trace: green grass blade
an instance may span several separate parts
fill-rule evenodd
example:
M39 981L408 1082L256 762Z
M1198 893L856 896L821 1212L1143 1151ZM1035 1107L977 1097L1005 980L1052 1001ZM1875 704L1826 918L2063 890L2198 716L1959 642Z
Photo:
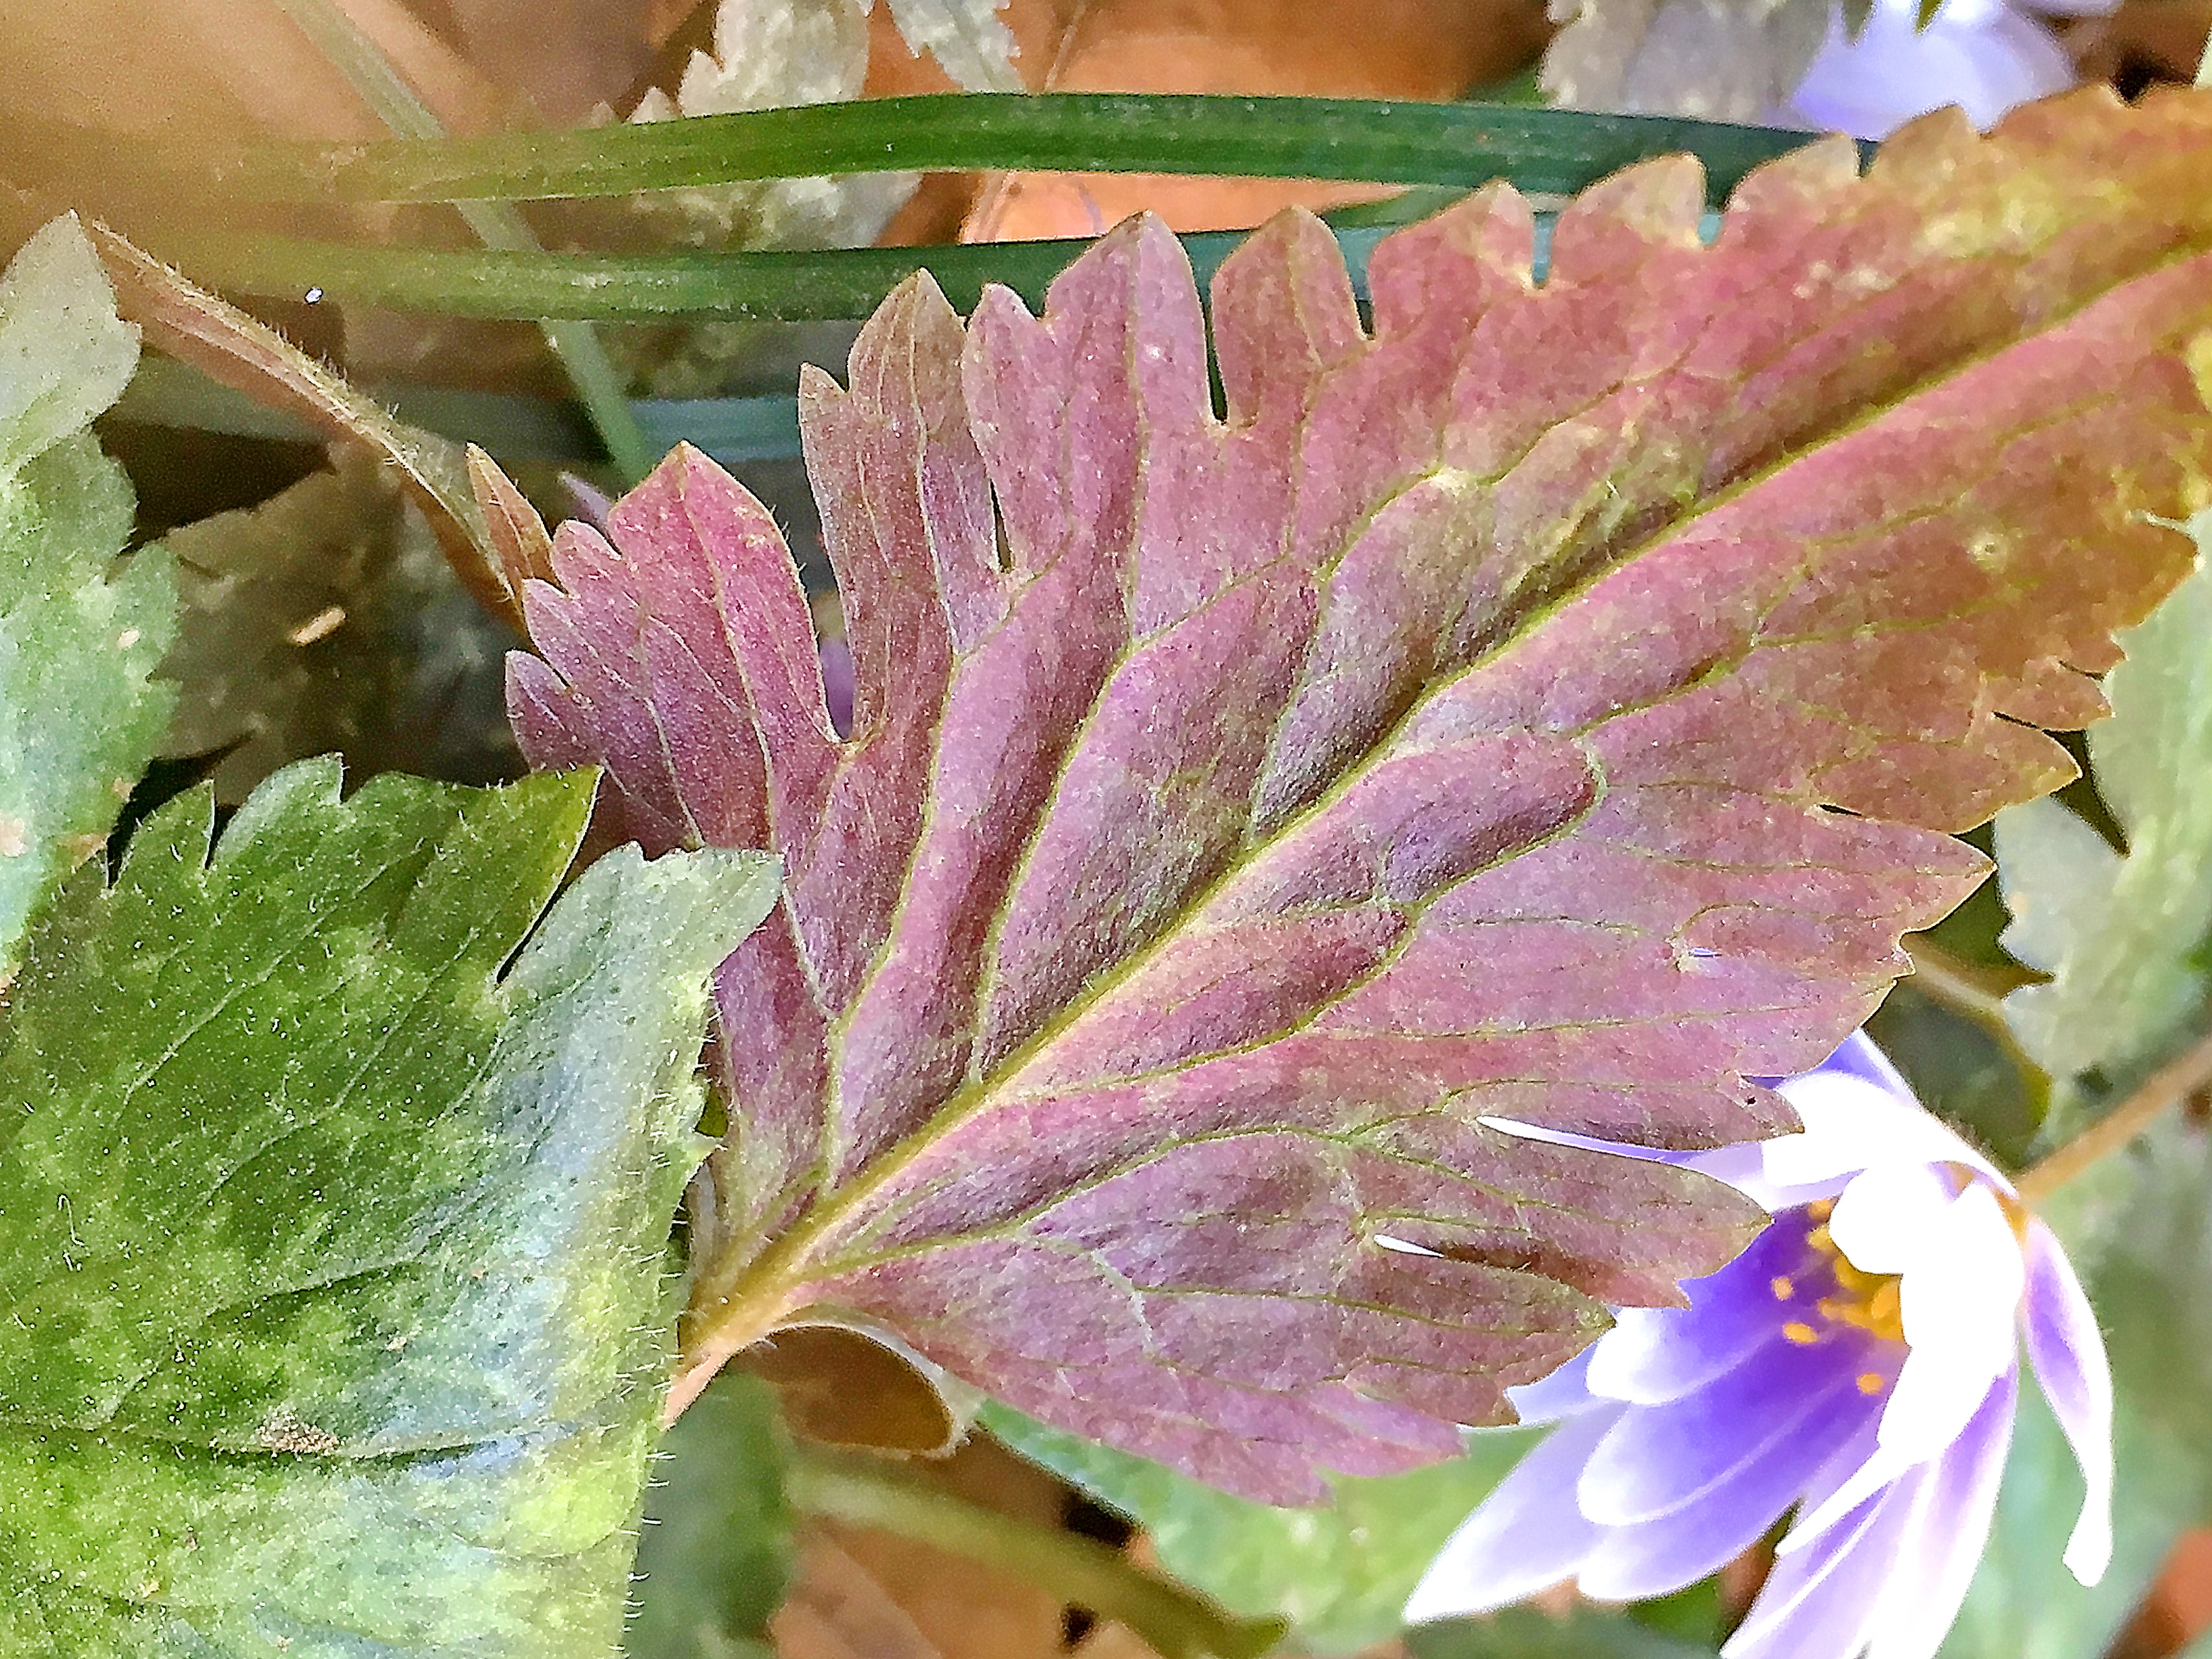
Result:
M307 33L384 122L404 138L434 143L445 137L438 118L352 19L328 0L278 0L287 15ZM540 318L545 338L569 378L617 469L631 482L643 477L657 458L629 407L622 379L589 325L564 318ZM461 206L462 216L487 247L513 252L533 252L541 246L530 226L507 201L471 200Z
M712 116L676 121L371 145L264 147L219 169L226 188L265 198L418 201L595 197L749 179L884 171L1007 168L1325 179L1472 186L1501 176L1531 191L1568 193L1646 156L1688 150L1704 161L1717 197L1758 164L1808 142L1812 134L1684 119L1493 105L1400 103L1360 100L1107 94L921 95Z
M256 237L179 244L177 251L202 278L243 292L295 296L315 289L330 301L457 316L627 321L690 315L734 320L837 320L866 319L896 284L917 269L928 269L957 309L971 310L988 283L1010 286L1035 308L1052 279L1091 245L1088 240L757 253L609 256L389 248ZM1188 235L1182 240L1202 282L1245 234L1237 232ZM1384 227L1345 229L1339 237L1358 281Z

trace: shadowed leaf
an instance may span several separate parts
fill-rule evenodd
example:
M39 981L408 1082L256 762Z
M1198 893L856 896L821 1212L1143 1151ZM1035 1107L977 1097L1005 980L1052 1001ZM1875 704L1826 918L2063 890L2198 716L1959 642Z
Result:
M161 750L170 757L221 754L210 775L219 803L234 805L281 766L316 753L340 751L349 771L363 775L398 768L479 783L520 769L497 693L496 663L514 637L466 595L408 497L375 457L346 446L331 471L315 473L257 507L216 515L172 532L161 545L177 562L184 619L161 672L177 687L177 708Z
M1452 1533L1538 1438L1534 1431L1500 1431L1472 1437L1465 1456L1378 1480L1340 1479L1325 1510L1279 1509L1237 1498L1160 1466L1048 1428L993 1404L982 1414L990 1431L1137 1523L1162 1567L1243 1618L1283 1618L1298 1651L1320 1655L1354 1652L1401 1634L1404 1605L1420 1577Z
M1058 281L1042 320L993 291L965 329L925 282L902 289L863 333L846 388L812 374L802 415L858 672L853 738L833 734L804 596L768 514L707 461L681 451L595 531L568 526L526 608L539 657L511 659L511 708L536 764L605 763L623 823L648 846L769 846L787 861L785 899L717 980L729 1132L692 1194L696 1273L679 1401L731 1353L819 1308L880 1323L954 1374L1048 1421L1273 1503L1321 1496L1321 1468L1380 1474L1455 1453L1458 1423L1506 1419L1503 1388L1547 1372L1602 1328L1604 1304L1660 1304L1737 1249L1755 1218L1742 1200L1683 1172L1507 1134L1494 1119L1674 1148L1771 1133L1787 1111L1746 1078L1807 1068L1864 1017L1905 963L1896 944L1975 884L1984 860L1946 835L2065 781L2071 763L2037 727L2094 718L2112 641L2187 569L2187 540L2147 520L2201 493L2212 435L2189 361L2212 324L2212 101L2177 95L2134 111L2092 97L2032 109L1986 143L1952 116L1909 130L1862 181L1847 143L1815 146L1747 180L1714 246L1699 242L1702 179L1686 159L1646 165L1589 191L1561 216L1547 283L1532 283L1529 207L1501 185L1376 249L1367 329L1324 228L1286 215L1224 265L1211 313L1227 418L1209 400L1206 326L1177 244L1157 223L1125 226Z
M668 1433L654 1456L654 1477L647 1493L636 1564L639 1609L623 1631L623 1652L630 1659L752 1659L767 1654L766 1627L786 1593L791 1572L793 1519L785 1489L788 1445L769 1387L733 1369L723 1376Z

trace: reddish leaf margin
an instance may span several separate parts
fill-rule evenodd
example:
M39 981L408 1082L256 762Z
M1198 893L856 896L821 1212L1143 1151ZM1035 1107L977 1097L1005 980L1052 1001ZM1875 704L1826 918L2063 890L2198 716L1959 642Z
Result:
M1206 324L1178 246L1157 223L1123 226L1055 283L1042 320L994 291L965 330L924 278L886 302L853 352L850 390L810 372L801 411L859 673L854 738L836 738L793 562L764 510L700 456L682 451L612 513L612 544L572 524L526 603L538 657L513 659L511 707L535 764L602 763L627 830L648 845L771 847L787 863L784 903L720 974L720 1075L732 1127L692 1194L696 1272L681 1399L731 1352L781 1324L829 1316L878 1322L951 1370L1048 1420L1275 1502L1316 1497L1318 1466L1372 1473L1436 1457L1595 1334L1606 1304L1660 1303L1734 1253L1753 1219L1731 1194L1681 1172L1511 1137L1486 1119L1680 1148L1778 1132L1787 1110L1747 1078L1814 1064L1907 966L1896 945L1977 883L1984 861L1948 836L2072 774L2042 732L2094 718L2113 643L2189 567L2186 539L2154 524L2203 496L2212 431L2191 364L2212 351L2212 100L2173 95L2133 112L2087 94L2023 111L1987 143L1948 114L1909 128L1862 179L1841 142L1771 163L1740 187L1716 246L1699 244L1700 177L1686 158L1644 165L1586 191L1560 218L1548 281L1532 284L1530 210L1502 185L1381 246L1365 330L1327 230L1291 214L1255 235L1216 278L1212 319L1227 418L1209 406Z

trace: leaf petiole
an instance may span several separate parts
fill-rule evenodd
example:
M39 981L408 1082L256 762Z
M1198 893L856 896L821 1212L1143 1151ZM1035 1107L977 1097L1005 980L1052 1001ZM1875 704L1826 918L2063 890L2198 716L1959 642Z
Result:
M2024 1172L2016 1182L2021 1201L2033 1209L2108 1156L2125 1147L2169 1109L2212 1084L2212 1038L2208 1036L2158 1070L2120 1104L2078 1136L2054 1150Z

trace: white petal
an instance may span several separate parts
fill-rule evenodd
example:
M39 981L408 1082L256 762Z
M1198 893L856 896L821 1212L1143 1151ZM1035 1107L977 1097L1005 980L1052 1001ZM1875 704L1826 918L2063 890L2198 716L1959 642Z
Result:
M1954 1183L1929 1164L1884 1164L1866 1170L1852 1179L1838 1199L1829 1223L1831 1238L1851 1265L1869 1273L1902 1274L1919 1262L1927 1261L1956 1194Z
M1984 1174L1994 1184L2009 1193L2010 1184L1985 1158L1905 1094L1893 1092L1858 1076L1838 1071L1817 1071L1784 1081L1778 1090L1798 1112L1805 1130L1764 1143L1765 1178L1785 1187L1813 1186L1881 1164L1959 1163Z
M2081 1468L2087 1487L2085 1503L2063 1554L2064 1565L2086 1586L2097 1583L2109 1564L2112 1547L2111 1515L2113 1474L2112 1434L2113 1397L2110 1369L2094 1313L2055 1235L2039 1219L2032 1219L2026 1241L2027 1284L2021 1319L2035 1375Z
M1844 1485L1803 1520L1781 1547L1782 1553L1802 1546L1873 1493L1939 1455L1962 1432L1984 1400L1993 1382L2014 1364L2013 1321L2021 1302L2026 1272L2011 1228L1993 1193L1975 1182L1954 1200L1928 1241L1927 1256L1904 1273L1899 1289L1907 1355L1880 1423L1876 1452Z
M1933 1659L1955 1618L1984 1550L2010 1439L2017 1392L2017 1373L2008 1373L1993 1389L1966 1431L1929 1474L1929 1501L1916 1516L1912 1531L1900 1544L1897 1571L1887 1585L1870 1636L1867 1659Z

